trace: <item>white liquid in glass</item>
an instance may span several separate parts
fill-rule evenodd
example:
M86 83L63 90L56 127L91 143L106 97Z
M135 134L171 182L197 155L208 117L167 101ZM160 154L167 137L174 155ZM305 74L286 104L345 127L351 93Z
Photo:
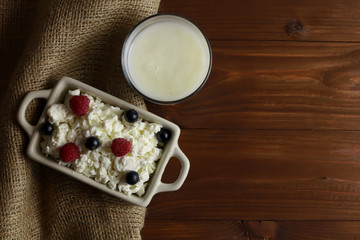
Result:
M129 73L135 87L146 96L155 100L162 101L175 101L186 97L194 92L201 86L207 75L210 63L210 54L206 39L197 28L192 28L183 22L157 22L147 27L139 33L133 41L130 47L129 58Z

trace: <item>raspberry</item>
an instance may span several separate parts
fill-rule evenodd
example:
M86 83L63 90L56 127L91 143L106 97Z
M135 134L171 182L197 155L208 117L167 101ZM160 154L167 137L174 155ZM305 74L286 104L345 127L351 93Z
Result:
M111 149L115 156L120 157L125 155L130 152L131 148L131 143L127 140L123 138L115 138L112 142Z
M66 143L62 148L61 146L60 152L60 156L63 162L73 162L77 159L80 158L80 153L79 149L76 144L75 144L71 142L70 143Z
M73 113L79 116L83 116L88 112L89 108L90 99L87 96L83 95L76 95L71 98L69 102L70 107Z

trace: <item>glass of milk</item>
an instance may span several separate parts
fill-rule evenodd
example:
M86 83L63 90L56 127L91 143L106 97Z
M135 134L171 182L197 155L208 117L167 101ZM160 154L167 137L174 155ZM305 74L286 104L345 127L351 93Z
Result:
M176 15L168 14L158 14L149 17L140 22L129 34L124 43L122 51L122 66L125 77L132 88L144 98L152 102L160 104L174 104L187 99L192 96L202 88L209 76L212 64L212 54L210 45L208 40L202 32L195 24L184 18Z

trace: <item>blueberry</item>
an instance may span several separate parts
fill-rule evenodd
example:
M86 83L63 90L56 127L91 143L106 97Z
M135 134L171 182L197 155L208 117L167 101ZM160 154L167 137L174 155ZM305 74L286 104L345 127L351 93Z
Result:
M124 117L127 122L132 123L136 122L137 121L139 116L138 117L138 113L133 109L129 109L131 110L127 110L125 113Z
M135 171L130 171L126 173L125 179L127 183L131 185L135 185L139 180L139 176L137 172Z
M53 133L54 129L53 123L52 125L50 122L46 122L42 124L40 128L40 132L45 135L51 135Z
M87 138L85 143L85 147L90 150L94 150L98 148L100 146L100 142L98 138L96 137L90 136L92 137L89 137Z
M171 137L171 133L170 130L169 130L165 128L160 128L162 129L158 132L157 133L157 138L159 142L165 143L169 141Z

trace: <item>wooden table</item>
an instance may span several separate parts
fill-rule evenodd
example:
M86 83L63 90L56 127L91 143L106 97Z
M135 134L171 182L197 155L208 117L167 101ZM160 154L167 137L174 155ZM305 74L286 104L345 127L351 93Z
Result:
M147 103L149 110L178 124L183 129L179 145L192 161L188 178L180 190L155 196L147 211L145 226L142 233L144 239L248 239L243 235L250 234L255 239L360 239L360 222L352 220L360 220L360 1L350 0L310 0L298 1L274 0L268 1L162 0L160 12L170 12L188 17L202 28L210 40L213 50L213 66L211 76L203 89L192 99L174 106L163 106ZM165 181L170 182L176 179L180 166L177 160L172 160L166 171Z

